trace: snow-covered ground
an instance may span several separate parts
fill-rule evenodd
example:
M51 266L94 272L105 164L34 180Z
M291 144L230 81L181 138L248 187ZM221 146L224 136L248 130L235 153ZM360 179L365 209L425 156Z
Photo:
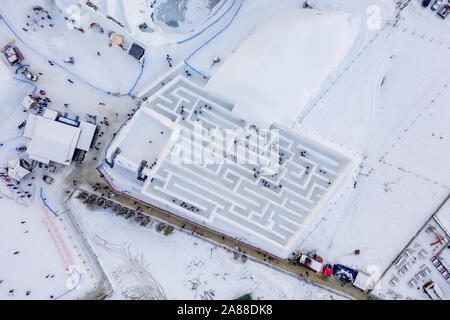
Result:
M17 195L6 187L6 182L2 181L0 205L2 209L0 228L0 239L1 243L0 258L0 299L30 299L35 300L83 299L100 297L110 294L109 284L97 263L95 256L86 246L79 232L68 215L62 215L56 219L37 195L31 200L27 201Z
M120 299L139 294L153 294L152 289L159 292L168 299L219 299L232 300L250 292L254 299L273 299L277 300L294 299L345 299L344 297L307 283L293 276L285 274L256 262L250 260L242 261L241 257L234 259L232 252L195 237L188 233L176 230L169 237L155 230L157 221L145 227L141 227L135 222L113 214L112 210L88 209L82 201L75 197L70 200L69 205L87 236L89 242L97 254L101 264L109 275L115 292L111 299Z
M342 144L363 154L364 159L355 189L347 193L331 208L325 222L317 227L303 248L315 248L333 262L337 261L363 269L383 271L429 217L449 192L448 176L449 140L447 131L450 115L448 107L448 83L449 53L448 38L449 22L434 16L431 10L422 8L419 3L413 1L403 10L397 27L383 30L375 39L335 81L325 86L323 97L318 97L312 104L313 108L299 119L298 127L321 135L326 139ZM361 249L361 254L357 256L352 253L356 249Z
M3 102L4 99L10 89L12 85L13 74L12 73L8 66L7 67L6 61L1 61L0 64L0 102Z
M310 10L296 9L277 15L261 25L247 38L216 72L208 84L208 88L222 95L237 105L234 110L235 115L243 119L248 119L257 125L267 129L273 122L291 127L295 120L291 115L298 114L309 99L318 89L331 72L335 70L346 56L353 45L360 29L360 21L354 16L344 13Z

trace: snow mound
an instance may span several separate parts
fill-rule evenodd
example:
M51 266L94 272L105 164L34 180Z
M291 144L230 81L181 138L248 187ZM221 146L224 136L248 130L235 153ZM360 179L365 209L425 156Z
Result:
M293 125L295 117L328 76L344 59L354 43L359 31L360 21L353 14L329 11L305 10L298 9L279 14L259 26L236 50L217 71L208 84L209 89L219 93L236 104L234 111L238 117L251 120L261 127L268 127L273 121L288 126Z

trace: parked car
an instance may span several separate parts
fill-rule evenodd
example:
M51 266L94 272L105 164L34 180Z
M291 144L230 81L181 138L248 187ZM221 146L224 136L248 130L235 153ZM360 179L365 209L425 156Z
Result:
M43 177L43 181L48 184L50 185L53 183L54 179L51 177L47 175L44 175Z
M431 10L435 11L442 5L443 1L444 0L436 0L432 6L431 5Z
M422 6L425 7L426 7L430 4L431 0L423 0L422 2Z
M50 172L51 173L55 173L56 171L56 166L52 165L49 165L47 169L49 173Z
M445 19L450 12L450 5L448 4L447 4L444 6L439 10L438 10L437 14L443 19Z

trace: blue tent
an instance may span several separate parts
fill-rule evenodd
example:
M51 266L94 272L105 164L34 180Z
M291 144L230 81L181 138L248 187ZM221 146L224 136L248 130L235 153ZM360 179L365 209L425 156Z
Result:
M333 266L333 275L334 275L340 279L341 281L349 283L353 283L355 280L358 272L348 267L338 264L337 264Z

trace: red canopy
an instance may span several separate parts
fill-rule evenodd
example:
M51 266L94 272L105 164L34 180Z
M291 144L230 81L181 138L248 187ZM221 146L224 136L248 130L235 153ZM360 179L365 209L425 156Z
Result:
M328 266L324 266L322 272L325 276L330 277L331 277L332 273L332 269L329 267Z

